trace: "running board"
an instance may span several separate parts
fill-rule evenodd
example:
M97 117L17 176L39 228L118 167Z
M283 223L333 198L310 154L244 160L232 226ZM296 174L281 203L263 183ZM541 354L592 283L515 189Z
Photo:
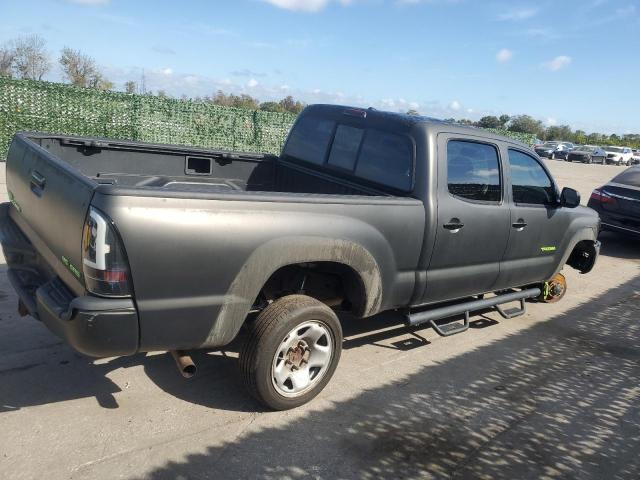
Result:
M406 316L406 324L410 326L417 326L425 323L429 323L437 333L443 336L450 336L467 330L469 326L469 318L470 312L495 307L499 314L507 319L523 315L526 311L525 299L541 296L541 291L538 287L502 294L490 298L473 300L457 304L411 313ZM464 314L465 318L462 324L453 322L443 325L437 325L435 321L458 315ZM514 301L520 301L520 308L504 309L499 306Z

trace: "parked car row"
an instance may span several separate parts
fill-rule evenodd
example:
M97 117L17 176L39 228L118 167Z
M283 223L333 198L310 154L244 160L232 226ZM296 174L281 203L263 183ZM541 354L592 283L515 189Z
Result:
M576 145L570 142L556 141L549 141L533 146L539 157L553 159L569 161L576 161L586 163L594 163L630 166L628 165L640 164L640 150L633 150L629 147L609 146L604 147L589 145Z

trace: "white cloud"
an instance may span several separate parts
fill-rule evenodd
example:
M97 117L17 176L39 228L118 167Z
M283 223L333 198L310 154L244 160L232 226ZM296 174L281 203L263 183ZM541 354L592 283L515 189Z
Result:
M535 16L538 12L537 8L529 7L521 7L512 9L503 13L498 16L498 20L505 21L521 21L529 19Z
M557 125L558 122L556 118L552 117L547 117L545 121L546 125L551 126Z
M449 104L449 108L454 111L457 111L461 109L462 107L462 106L459 101L455 100L454 100Z
M256 79L252 78L247 82L247 87L251 88L255 88L259 83Z
M67 0L69 1L76 4L93 6L98 5L105 5L110 3L110 0Z
M513 55L513 53L510 49L503 48L496 54L496 58L497 62L501 63L505 63L512 59Z
M280 8L293 11L312 12L316 12L321 10L327 6L333 0L263 0L263 1ZM352 0L338 0L336 1L342 5L348 5L352 3Z
M170 68L163 68L165 69L161 69L161 73L164 75L168 76L173 74L173 70Z
M549 61L544 63L543 66L548 69L552 71L557 71L562 69L568 66L572 61L572 57L564 55L560 55Z

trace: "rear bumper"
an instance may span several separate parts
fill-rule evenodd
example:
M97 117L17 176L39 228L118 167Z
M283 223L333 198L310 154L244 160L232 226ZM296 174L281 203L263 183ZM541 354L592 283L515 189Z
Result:
M77 351L90 356L101 357L133 354L138 350L139 338L138 314L132 299L107 299L88 295L84 296L75 296L53 272L33 246L27 237L9 215L10 203L0 204L0 240L8 267L8 277L20 300L31 316L42 321L51 331L68 342Z

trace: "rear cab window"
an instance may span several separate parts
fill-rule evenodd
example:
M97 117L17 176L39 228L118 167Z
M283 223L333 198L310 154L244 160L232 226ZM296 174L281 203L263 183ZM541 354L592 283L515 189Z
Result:
M364 130L359 128L343 125L339 125L336 130L328 161L329 165L335 166L346 170L353 171L362 139L364 134Z
M368 130L362 146L355 173L358 177L405 191L411 190L413 167L413 145L409 138L401 135L377 130Z
M414 163L414 144L411 138L407 135L361 126L355 126L309 115L299 119L292 131L283 151L283 156L318 166L322 166L325 170L356 181L360 180L406 192L413 188Z
M285 152L289 155L296 158L313 164L320 165L324 163L327 149L332 138L335 126L335 121L307 116L299 119L292 130L287 142Z

